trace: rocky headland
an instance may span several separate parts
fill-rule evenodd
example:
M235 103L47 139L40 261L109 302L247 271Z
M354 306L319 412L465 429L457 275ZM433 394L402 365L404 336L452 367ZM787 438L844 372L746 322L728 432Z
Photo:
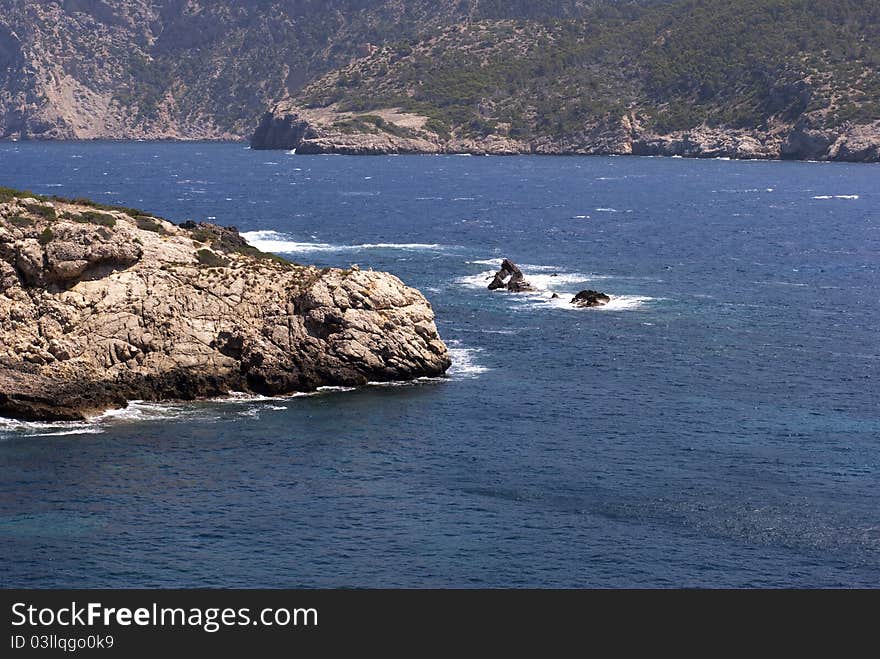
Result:
M659 132L633 112L587 125L562 137L536 136L530 139L516 139L507 134L472 136L460 134L442 134L432 131L429 118L397 108L372 110L368 113L354 113L333 108L306 108L284 101L264 115L251 138L251 148L293 150L301 154L329 153L355 155L424 154L513 155L521 154L678 156L692 158L775 159L880 162L880 121L829 127L818 117L805 116L792 123L780 122L762 129L750 129L703 125L684 130Z
M420 293L391 274L353 268L345 270L295 264L250 247L233 228L190 222L179 225L134 209L105 207L82 200L49 199L0 188L0 415L30 420L75 420L124 405L130 400L189 400L241 391L276 396L331 385L357 386L372 381L390 381L442 375L450 365L449 354L437 331L431 305Z

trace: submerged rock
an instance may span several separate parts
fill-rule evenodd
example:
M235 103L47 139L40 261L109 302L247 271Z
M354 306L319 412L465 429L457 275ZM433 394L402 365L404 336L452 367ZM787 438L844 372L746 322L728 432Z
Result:
M133 400L185 400L226 394L232 390L278 395L330 385L354 385L443 374L450 365L449 354L437 331L430 302L391 274L356 269L344 270L294 264L249 246L234 229L191 223L181 226L131 210L95 208L83 204L6 196L0 200L0 415L36 420L77 420Z
M571 301L571 304L576 306L585 308L606 305L610 301L610 297L606 294L590 289L586 289L577 293Z
M490 290L494 290L504 288L511 292L523 292L535 290L526 280L521 270L513 263L509 259L504 259L498 272L494 276L488 287Z

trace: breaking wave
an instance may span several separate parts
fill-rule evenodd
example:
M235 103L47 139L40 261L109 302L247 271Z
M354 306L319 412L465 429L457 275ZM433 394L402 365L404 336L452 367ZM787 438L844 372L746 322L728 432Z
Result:
M259 231L242 232L242 236L248 243L264 252L279 253L341 252L375 249L421 251L441 251L449 247L440 244L428 243L366 243L354 245L343 245L318 242L307 242L294 240L292 236L280 232L263 230Z
M453 378L474 378L491 370L491 369L482 365L477 362L477 356L482 352L482 348L475 348L463 347L459 341L453 339L447 341L447 345L450 356L452 360L452 366L447 370L447 375Z
M571 311L583 311L583 308L574 306L570 303L576 292L588 287L592 282L615 279L607 275L602 275L560 271L553 266L546 266L523 264L521 268L527 281L537 290L510 295L510 301L526 309L543 309L550 308ZM605 291L612 300L605 305L590 308L587 310L623 311L639 309L657 299L648 296L636 295L618 295ZM496 271L492 270L459 277L455 280L457 284L473 290L486 290ZM500 259L486 259L467 262L476 265L500 265Z

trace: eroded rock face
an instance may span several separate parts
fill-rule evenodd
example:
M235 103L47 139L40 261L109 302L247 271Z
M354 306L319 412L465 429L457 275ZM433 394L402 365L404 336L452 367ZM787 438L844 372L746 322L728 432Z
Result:
M488 286L489 290L494 290L503 288L511 292L522 292L533 291L534 289L525 278L522 272L514 263L507 259L503 259L500 270L496 273L492 281Z
M444 374L451 362L437 331L430 303L418 292L388 273L358 270L320 269L283 262L249 247L234 230L208 225L187 224L185 229L163 220L116 211L95 212L76 204L13 200L0 204L0 415L31 419L79 419L132 400L193 399L240 390L272 395L311 390L324 385L353 385Z

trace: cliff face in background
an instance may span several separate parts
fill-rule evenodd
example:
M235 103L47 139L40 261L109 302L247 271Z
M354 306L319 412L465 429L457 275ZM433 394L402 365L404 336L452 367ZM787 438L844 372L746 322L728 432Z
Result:
M271 395L313 390L321 385L362 385L370 381L402 380L443 374L451 362L437 331L431 306L421 294L390 274L374 271L323 269L289 263L248 246L234 229L190 223L179 226L132 209L106 208L84 201L50 200L0 188L0 415L39 420L78 419L133 400L190 399L242 391Z
M477 18L501 16L577 16L585 3L575 0L555 0L539 3L478 0L259 0L249 1L159 0L0 0L0 138L43 139L141 138L198 139L246 138L269 105L318 75L366 51L368 43L382 43L414 38L446 25Z
M296 148L301 152L631 153L700 156L877 160L880 113L880 5L874 0L544 0L540 2L485 0L261 0L251 2L188 0L0 0L0 138L47 139L123 138L236 139L252 135L256 148Z
M880 4L864 0L850 2L678 0L666 3L602 3L577 18L555 21L492 20L447 27L419 40L373 48L370 53L319 78L272 108L258 125L251 142L255 148L295 148L297 152L376 153L405 152L529 153L677 155L695 157L778 158L877 161L880 151Z

